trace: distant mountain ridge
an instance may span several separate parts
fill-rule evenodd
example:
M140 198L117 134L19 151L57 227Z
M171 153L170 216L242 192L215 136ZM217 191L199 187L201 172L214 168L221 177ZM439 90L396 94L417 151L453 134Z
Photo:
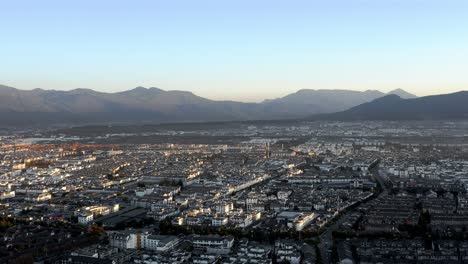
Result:
M139 87L126 91L113 93L100 92L89 89L80 88L68 91L46 90L42 89L22 90L11 87L0 85L0 121L2 125L18 125L63 123L67 124L113 122L166 122L211 121L264 120L302 118L309 115L320 113L330 113L344 110L386 95L386 94L372 89L364 92L344 90L318 90L304 89L281 98L265 101L261 103L246 103L231 101L218 101L207 99L185 91L167 91L153 87L149 88ZM413 96L402 90L393 91L402 95Z
M379 91L373 90L368 90L363 92L346 90L321 90L303 89L285 96L281 98L265 101L262 103L268 111L274 111L274 109L282 109L285 111L293 113L300 112L307 113L306 109L311 112L316 113L327 113L339 111L347 109L365 102L368 102L380 97L385 96L385 94Z
M341 112L325 114L311 116L309 120L338 120L347 121L370 120L390 120L394 121L405 120L447 120L468 119L468 91L461 91L456 93L428 96L416 98L404 99L394 94L388 95L367 103L362 104Z
M396 95L400 97L400 98L407 99L417 98L417 96L413 94L407 92L400 88L393 90L387 93L387 95Z

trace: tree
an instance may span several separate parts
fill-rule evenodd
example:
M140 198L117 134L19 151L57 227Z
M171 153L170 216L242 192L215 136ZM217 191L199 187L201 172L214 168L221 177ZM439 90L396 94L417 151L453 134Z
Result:
M101 226L94 224L93 224L89 226L88 232L91 237L98 237L105 233L104 228Z
M9 227L13 226L13 223L7 218L1 218L0 221L0 231L2 231L2 232L9 228Z

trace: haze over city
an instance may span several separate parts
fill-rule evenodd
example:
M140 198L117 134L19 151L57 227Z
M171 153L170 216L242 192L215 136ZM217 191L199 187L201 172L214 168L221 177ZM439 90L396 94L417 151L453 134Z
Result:
M185 90L210 99L255 102L283 96L301 89L322 89L379 90L385 92L399 88L420 96L454 92L466 89L468 82L465 76L468 60L467 1L411 1L403 0L381 1L205 1L90 1L46 1L2 1L0 23L2 41L0 73L1 84L23 89L42 88L46 89L69 90L76 88L90 88L98 91L113 92L127 90L137 86L158 87L167 90Z

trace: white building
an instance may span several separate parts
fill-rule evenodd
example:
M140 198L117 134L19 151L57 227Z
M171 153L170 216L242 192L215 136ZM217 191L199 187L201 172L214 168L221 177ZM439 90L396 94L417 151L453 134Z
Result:
M180 243L180 239L178 237L174 236L154 235L145 234L143 235L142 236L142 248L144 249L156 251L161 252L165 252L173 249Z
M193 246L194 248L203 249L207 249L205 250L209 253L220 254L228 254L230 251L234 243L234 238L230 236L223 237L219 236L197 236L193 238Z
M218 227L219 226L227 225L228 223L228 217L216 217L212 218L212 226Z
M224 202L216 204L215 208L216 212L222 214L226 214L230 212L234 207L232 202Z
M93 213L89 212L81 212L78 216L78 223L81 224L85 225L89 223L94 220L94 216Z
M141 242L141 237L139 238L137 233L131 234L133 233L122 233L114 232L116 233L111 233L109 236L109 240L110 246L115 247L122 249L136 249L137 247L137 240L140 239Z

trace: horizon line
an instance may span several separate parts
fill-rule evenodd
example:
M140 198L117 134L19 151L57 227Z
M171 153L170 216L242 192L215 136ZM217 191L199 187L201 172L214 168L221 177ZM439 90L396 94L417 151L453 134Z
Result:
M0 87L6 87L22 91L27 91L40 90L47 91L68 92L78 90L90 90L95 92L109 94L113 94L125 92L141 88L149 90L150 89L158 89L167 92L186 92L207 99L214 101L232 101L246 103L260 103L265 101L279 99L287 96L293 94L297 93L301 91L339 91L362 92L379 92L387 95L391 92L398 90L401 90L416 96L416 97L420 97L445 94L451 94L449 93L437 93L425 95L422 96L404 89L402 88L397 88L386 91L384 91L377 89L368 89L362 90L339 88L335 89L327 88L322 89L302 88L296 90L296 91L284 94L278 97L270 97L257 100L253 101L240 100L232 99L217 99L204 96L198 94L190 90L182 90L178 89L168 90L163 89L156 86L145 86L139 85L134 87L121 90L111 91L107 91L100 89L80 87L73 88L67 89L51 89L39 87L31 88L19 88L8 85L2 84L0 82ZM464 91L465 90L460 90L456 92Z

